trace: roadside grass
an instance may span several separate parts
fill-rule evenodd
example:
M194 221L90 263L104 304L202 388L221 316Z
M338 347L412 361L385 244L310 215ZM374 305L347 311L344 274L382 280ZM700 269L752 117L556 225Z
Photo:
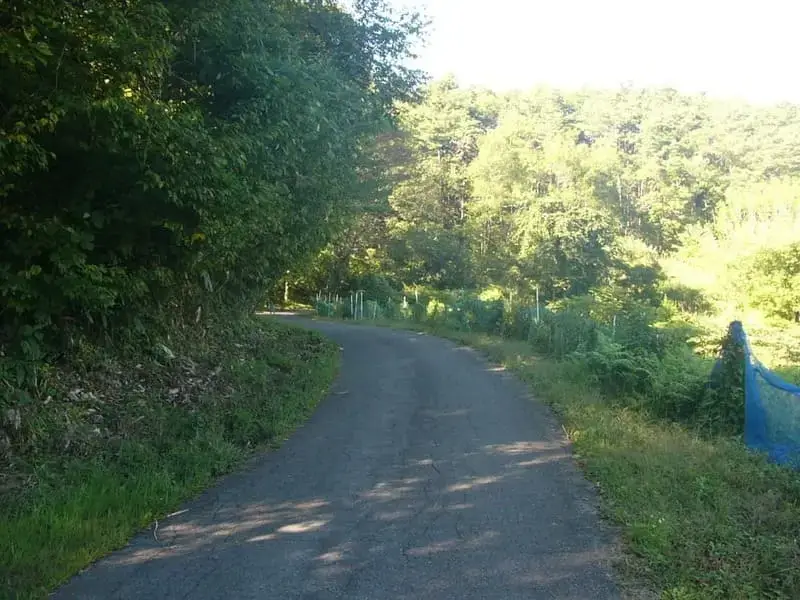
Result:
M528 385L536 397L548 403L559 416L573 444L574 455L588 478L598 486L603 515L617 526L627 552L618 567L630 596L641 595L642 591L665 600L750 599L800 599L800 473L768 463L764 458L749 452L739 440L704 436L690 428L651 417L630 399L600 397L599 386L585 365L572 361L557 361L533 355L528 343L495 337L437 329L434 333L479 349L492 361L506 367ZM402 327L402 323L377 322L370 323Z
M124 545L135 532L157 520L237 466L256 450L278 445L300 423L308 417L327 390L338 368L338 347L316 334L261 317L215 331L203 339L189 338L169 349L169 357L96 356L87 362L91 370L57 373L48 405L22 414L23 431L30 440L9 464L0 466L5 486L0 489L0 597L23 600L46 597L47 593L89 563ZM62 418L72 422L72 427L63 426Z

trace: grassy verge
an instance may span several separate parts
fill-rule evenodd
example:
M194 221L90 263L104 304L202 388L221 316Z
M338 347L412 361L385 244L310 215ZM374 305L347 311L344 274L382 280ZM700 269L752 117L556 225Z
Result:
M83 368L50 372L48 400L22 411L13 453L9 454L0 479L0 597L24 599L45 597L48 591L97 558L125 544L131 535L228 472L256 449L277 444L308 416L327 389L338 367L337 347L315 334L260 317L201 337L191 337L147 356L90 356Z
M630 409L632 403L623 398L602 398L590 373L581 363L556 361L534 356L526 342L509 341L490 336L438 330L434 333L479 348L493 361L507 367L528 384L537 397L549 403L559 415L574 444L576 456L587 476L599 486L604 516L619 526L627 551L621 570L626 581L642 583L662 598L672 600L705 599L800 598L800 474L767 463L763 458L750 454L738 440L703 437L688 428L649 417L644 411Z

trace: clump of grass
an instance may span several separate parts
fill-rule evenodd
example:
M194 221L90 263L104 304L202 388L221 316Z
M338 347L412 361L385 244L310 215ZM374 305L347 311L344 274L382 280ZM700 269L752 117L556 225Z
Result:
M131 355L116 348L103 348L83 360L87 369L63 364L52 371L48 386L48 400L19 406L20 422L0 473L5 484L0 493L0 597L20 599L45 597L48 591L91 562L126 543L132 534L209 485L218 476L232 469L254 450L278 443L310 414L329 386L338 365L338 348L318 335L260 317L177 340L149 356Z

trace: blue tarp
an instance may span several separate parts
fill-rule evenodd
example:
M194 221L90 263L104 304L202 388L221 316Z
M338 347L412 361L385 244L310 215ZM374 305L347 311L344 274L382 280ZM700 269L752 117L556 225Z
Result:
M741 323L735 321L731 326L734 334L744 351L745 425L744 439L748 447L765 452L777 463L800 466L800 387L786 382L759 362L752 351Z

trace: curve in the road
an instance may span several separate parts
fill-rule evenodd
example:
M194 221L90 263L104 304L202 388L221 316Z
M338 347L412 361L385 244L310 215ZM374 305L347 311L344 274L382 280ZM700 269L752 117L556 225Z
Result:
M302 321L337 340L344 349L343 369L332 391L313 416L280 449L259 458L159 524L156 536L152 530L140 534L128 547L105 558L56 592L56 599L304 599L582 599L601 600L619 597L609 568L615 543L596 515L594 491L574 467L566 441L546 408L529 398L523 385L466 349L444 340L411 332Z

